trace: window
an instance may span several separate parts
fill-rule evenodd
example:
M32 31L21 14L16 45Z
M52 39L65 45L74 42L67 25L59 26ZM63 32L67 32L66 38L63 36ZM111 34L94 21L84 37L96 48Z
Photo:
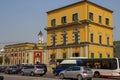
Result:
M63 16L61 19L61 23L66 23L66 16Z
M67 33L68 32L64 31L62 33L62 41L63 43L61 44L66 45L67 41Z
M110 58L110 54L107 54L107 57Z
M74 13L76 14L73 14L72 19L73 21L77 21L78 19L78 13Z
M21 64L21 60L19 58L19 64Z
M106 25L109 25L109 20L110 19L106 18Z
M51 22L51 26L56 26L56 19L52 19Z
M109 45L109 40L110 40L108 36L107 38L107 45Z
M27 58L27 63L29 63L29 60Z
M55 46L55 36L51 37L53 38L53 46Z
M78 44L80 39L79 31L78 28L75 28L73 32L73 40L75 44Z
M25 53L23 53L23 58L25 55Z
M52 62L55 62L55 54L51 54L50 57Z
M99 44L102 44L102 37L103 36L99 35Z
M63 34L63 45L66 45L66 34Z
M27 53L27 56L29 56L29 53Z
M93 13L90 12L89 15L89 19L93 21L93 17L94 17Z
M63 53L63 59L67 58L66 57L66 53Z
M72 67L72 71L79 71L80 69L80 67L74 66L76 67Z
M39 53L36 54L38 58L40 55Z
M90 36L91 37L90 40L92 43L94 40L94 36L92 32Z
M24 63L24 58L22 62Z
M79 53L74 53L73 52L72 57L79 57Z
M99 57L102 58L102 53L101 54L100 52Z
M75 32L74 36L75 34L75 42L77 45L78 41L78 32Z
M91 58L94 58L94 53L91 53Z
M52 37L51 41L52 39L52 46L55 46L56 44L56 34L54 32L51 37Z
M102 16L99 16L99 23L102 23Z

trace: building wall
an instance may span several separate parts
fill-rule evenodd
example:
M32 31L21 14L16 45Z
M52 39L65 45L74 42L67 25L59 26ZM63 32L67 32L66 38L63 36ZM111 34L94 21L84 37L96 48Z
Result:
M42 52L44 45L45 44L41 44L29 43L21 43L17 44L7 45L4 47L6 56L9 57L10 61L9 65L10 63L10 65L17 64L24 64L22 63L29 64L34 64L37 62L33 61L37 59L35 58L38 58L40 63L44 62L42 60L42 56L43 58L42 54L44 54ZM37 54L34 52L40 52L40 55L36 57L35 55Z
M80 2L70 5L60 8L47 12L48 18L48 27L46 28L47 32L47 46L49 51L49 55L55 54L55 59L58 59L63 58L63 53L66 53L66 58L68 58L72 57L74 53L78 53L79 55L79 57L85 57L92 58L91 53L94 53L94 58L106 58L110 57L112 58L114 56L113 51L113 30L112 15L112 11L101 6L100 6L88 1L84 1ZM74 44L75 41L74 36L74 32L77 28L78 34L78 44ZM62 45L63 41L63 32L65 32L67 36L66 41L66 45ZM72 15L76 13L78 13L78 19L77 21L73 21L72 18L73 17ZM61 23L61 18L64 16L66 16L66 23ZM54 19L56 19L56 25L54 26L51 25L51 21ZM89 14L90 12L93 13L93 20L90 20L89 18ZM92 43L91 41L91 37L90 35L92 32L94 36L93 41ZM52 36L55 36L55 44L53 47L53 41ZM99 42L99 38L100 34L102 37L101 43ZM99 22L99 16L103 17L102 18L101 20L102 20L100 24ZM109 19L109 24L106 24L106 18ZM107 44L107 39L109 36L109 40Z

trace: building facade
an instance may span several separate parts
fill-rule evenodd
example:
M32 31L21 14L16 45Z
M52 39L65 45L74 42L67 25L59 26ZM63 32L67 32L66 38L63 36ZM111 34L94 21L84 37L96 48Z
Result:
M112 13L114 12L109 9L103 7L92 2L86 0L84 1L79 2L69 5L53 10L47 12L47 20L48 18L47 28L44 29L47 31L47 46L48 60L56 61L58 59L64 59L72 57L78 57L97 58L110 58L114 57L113 50L113 28Z
M4 63L4 48L0 48L0 65L3 65Z
M6 57L9 59L9 62L6 62L6 64L14 65L15 64L30 64L43 63L43 48L45 44L41 44L29 43L20 43L18 44L7 45L3 48L5 49L5 53L4 51Z

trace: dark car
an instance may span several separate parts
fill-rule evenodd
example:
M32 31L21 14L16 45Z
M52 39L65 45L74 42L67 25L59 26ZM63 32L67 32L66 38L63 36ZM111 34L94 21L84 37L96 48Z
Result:
M56 76L62 71L72 66L75 66L75 64L61 64L57 66L55 66L57 67L53 69L53 74Z
M0 72L4 72L7 66L0 66Z
M5 71L5 73L10 74L17 73L17 66L8 66Z
M8 67L6 66L0 66L0 72L5 72L5 69Z
M0 80L4 80L4 76L0 76Z
M26 64L17 64L17 66L16 64L17 68L16 72L19 73L20 73L22 69Z

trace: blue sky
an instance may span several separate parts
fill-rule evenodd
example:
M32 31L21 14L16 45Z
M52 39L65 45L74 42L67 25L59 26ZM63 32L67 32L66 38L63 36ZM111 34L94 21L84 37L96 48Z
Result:
M2 47L8 43L15 42L19 43L24 42L30 42L37 43L38 41L38 40L37 36L40 30L43 32L44 37L44 41L46 41L46 31L44 29L47 25L47 16L46 12L54 9L68 5L82 0L0 0L0 47ZM120 0L88 0L95 3L112 10L113 12L114 10L113 17L113 24L114 30L113 34L114 36L114 40L120 40L120 35L119 37L120 31L120 4L119 6ZM6 44L3 44L4 43Z

